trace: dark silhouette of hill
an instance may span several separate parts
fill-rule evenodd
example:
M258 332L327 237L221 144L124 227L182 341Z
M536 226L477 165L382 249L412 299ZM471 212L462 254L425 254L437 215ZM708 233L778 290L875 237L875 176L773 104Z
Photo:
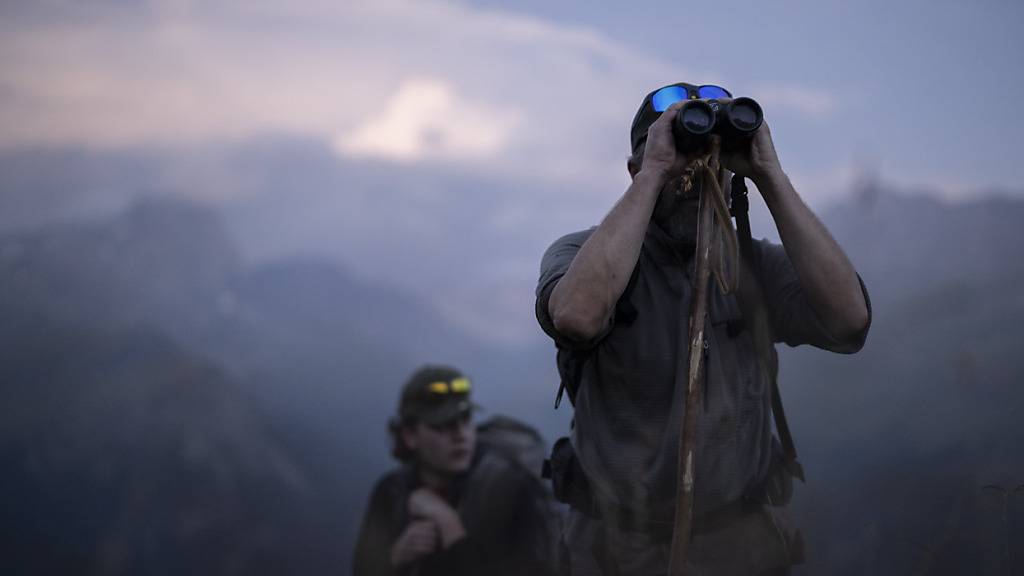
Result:
M317 521L320 506L308 476L273 430L265 416L221 370L186 353L152 330L109 331L94 327L75 327L38 318L36 324L0 332L5 357L0 364L0 422L4 432L0 436L0 488L5 498L2 517L5 573L154 574L209 573L268 574L327 569L334 551Z

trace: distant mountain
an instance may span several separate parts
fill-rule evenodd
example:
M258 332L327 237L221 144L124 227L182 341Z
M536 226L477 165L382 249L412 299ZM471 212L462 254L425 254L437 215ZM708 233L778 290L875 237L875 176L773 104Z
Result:
M856 574L870 573L1001 574L1002 543L1014 536L1000 522L999 495L979 489L985 484L1016 485L1024 481L1024 429L1018 425L1024 412L1024 298L1024 260L1017 254L1024 245L1024 201L990 198L952 205L927 196L905 196L881 192L855 196L824 214L824 220L857 267L868 287L874 308L873 326L864 350L849 358L806 349L782 350L781 380L788 410L808 476L808 484L797 489L796 512L808 529L811 573ZM1013 522L1024 520L1019 508L1010 508Z
M13 333L5 327L0 334L5 356L0 366L0 470L0 492L6 497L0 520L3 531L5 573L152 574L210 573L267 574L330 570L338 565L326 533L321 530L319 497L302 465L288 452L266 417L240 388L214 366L190 356L152 330L108 331L42 323Z
M109 544L119 560L99 573L127 573L180 547L192 555L172 572L235 571L250 573L303 572L292 567L318 567L315 573L343 571L371 480L389 465L384 429L400 384L417 362L488 354L423 305L396 292L362 284L333 264L314 260L290 260L249 269L242 264L215 211L172 199L147 199L112 220L61 224L0 237L0 392L6 401L4 462L10 471L9 493L24 496L25 507L13 510L5 526L18 527L34 517L39 526L21 538L25 571L44 566L46 545L65 540L78 552L65 565L99 566L96 552ZM179 513L200 524L199 535L177 538ZM79 530L59 519L65 506L49 507L49 501L65 502L84 524ZM96 515L100 499L128 518L126 525ZM37 469L32 454L52 452L61 464ZM190 499L212 506L214 519L197 516ZM254 530L281 541L277 544L248 539ZM153 544L125 537L144 528ZM91 479L92 462L108 471L99 479ZM223 540L208 540L205 525ZM148 524L135 530L141 516Z
M361 284L336 265L317 260L289 260L252 269L243 266L217 214L208 208L167 198L144 200L112 220L47 227L38 231L0 236L0 271L4 276L0 296L8 305L0 307L0 318L10 324L32 325L41 315L68 325L110 328L151 327L163 332L184 349L212 360L248 378L283 367L282 377L301 388L312 373L319 376L330 375L335 386L351 379L352 368L399 364L404 371L414 359L439 355L446 349L470 350L476 346L423 305L393 291Z
M0 314L17 316L31 322L31 314L50 314L65 324L126 327L141 324L158 325L185 340L204 330L221 315L218 306L224 287L240 270L239 261L216 216L209 211L181 202L150 200L135 205L120 218L98 223L74 223L49 227L29 233L9 234L0 239L0 268L4 279L0 293L8 304L0 310Z

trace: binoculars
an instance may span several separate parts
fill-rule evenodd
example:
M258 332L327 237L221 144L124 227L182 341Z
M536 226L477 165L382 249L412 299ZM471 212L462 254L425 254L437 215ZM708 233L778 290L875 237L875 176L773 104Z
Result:
M763 113L761 107L752 98L740 97L723 104L716 99L706 100L689 100L678 110L673 122L673 132L678 152L691 153L705 147L711 134L718 134L721 139L721 149L726 150L735 149L753 134L763 124Z

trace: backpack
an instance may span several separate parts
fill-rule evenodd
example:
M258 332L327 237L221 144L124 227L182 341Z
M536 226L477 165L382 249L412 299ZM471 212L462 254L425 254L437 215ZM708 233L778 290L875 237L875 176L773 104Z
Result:
M502 415L495 415L477 426L477 442L482 449L499 456L525 469L536 477L541 478L541 471L546 454L546 445L542 436L535 428L521 421L511 417Z

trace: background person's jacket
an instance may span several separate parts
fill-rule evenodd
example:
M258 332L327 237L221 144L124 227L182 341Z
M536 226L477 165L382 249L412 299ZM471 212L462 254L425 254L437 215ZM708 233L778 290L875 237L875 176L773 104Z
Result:
M468 535L447 549L435 552L397 571L390 564L391 548L410 521L407 506L409 496L419 485L417 471L411 466L405 466L382 477L373 490L356 545L353 563L353 576L412 575L524 574L543 576L554 573L554 527L549 511L548 495L538 480L519 465L486 451L479 451L467 473L457 478L447 496L448 502L457 510Z

